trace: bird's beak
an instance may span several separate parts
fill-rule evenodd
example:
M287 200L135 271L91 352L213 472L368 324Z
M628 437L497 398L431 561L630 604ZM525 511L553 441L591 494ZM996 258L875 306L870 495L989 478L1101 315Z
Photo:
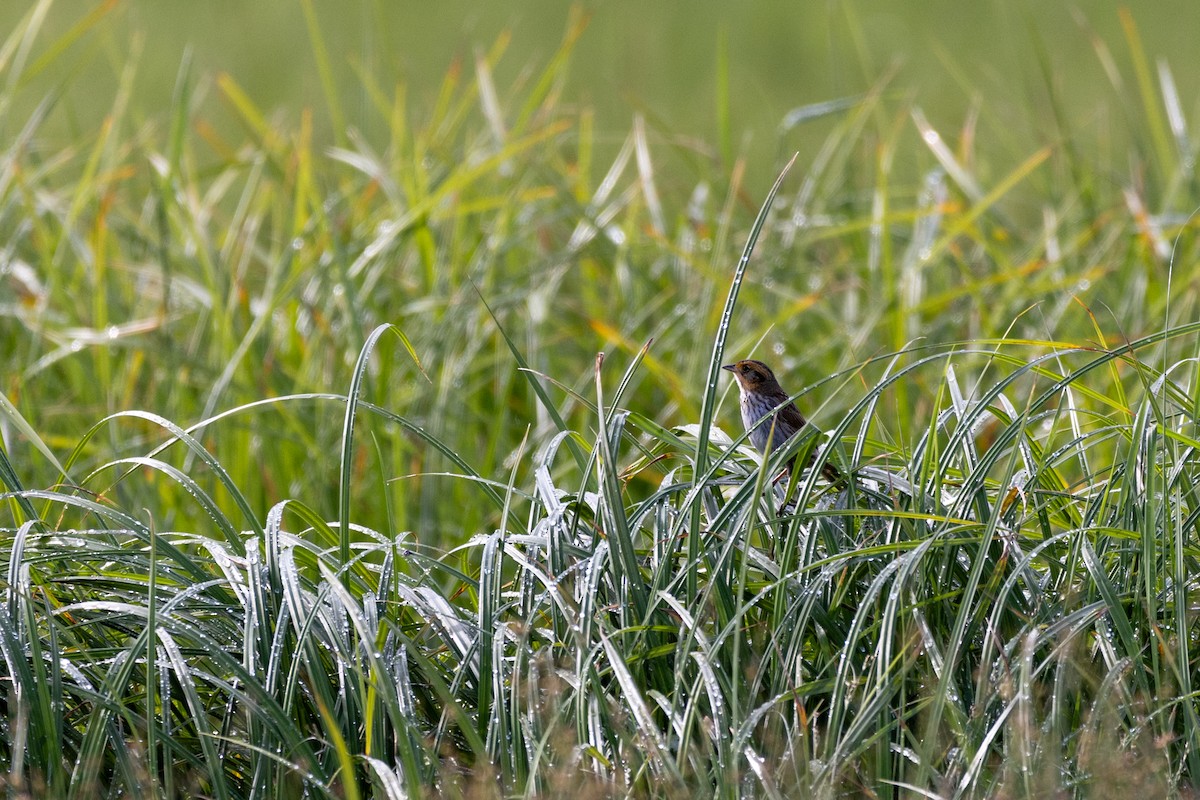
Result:
M722 369L730 371L734 371L736 367L736 364L728 364L726 365L722 365Z

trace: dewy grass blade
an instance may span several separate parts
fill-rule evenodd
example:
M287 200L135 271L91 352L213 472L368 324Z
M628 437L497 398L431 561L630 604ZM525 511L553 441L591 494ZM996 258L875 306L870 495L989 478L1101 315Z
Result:
M23 437L35 447L58 472L61 479L67 483L74 483L54 454L5 394L0 391L0 423L6 423L13 426ZM14 491L19 491L19 486L10 484L6 479L3 483ZM0 442L0 458L4 457L2 441ZM0 462L0 470L4 469L4 462ZM0 472L0 478L5 473Z
M694 471L695 481L708 472L708 446L712 422L715 412L718 385L726 342L741 285L752 254L769 215L770 209L782 185L783 181L798 157L798 153L793 155L775 180L754 221L745 246L736 266L714 339L706 376L698 430ZM688 543L688 561L693 564L699 564L699 557L702 493L697 493L693 502ZM694 569L688 577L688 595L694 597L698 588Z
M350 387L346 396L346 405L341 446L341 473L339 489L339 519L340 535L339 556L344 565L350 562L350 485L353 468L353 431L355 418L361 398L362 389L371 353L381 337L388 332L394 332L400 339L420 369L420 363L410 342L401 330L394 325L385 323L376 327L368 337L361 350L352 375Z
M620 687L634 721L641 740L647 747L646 755L651 769L660 777L680 787L685 785L674 761L670 756L670 749L655 721L649 706L641 695L641 688L625 663L621 652L608 637L601 634L600 640L610 666Z
M601 517L607 530L607 538L613 550L622 586L627 592L634 619L640 624L645 618L648 600L631 531L628 527L622 491L619 481L614 449L619 439L621 421L610 415L605 406L603 389L602 368L605 357L601 354L596 357L595 370L599 430L597 435L598 473L600 488ZM609 428L612 424L619 426L615 438Z
M13 511L13 517L18 523L23 525L40 519L39 515L30 502L23 489L20 479L8 458L2 443L0 441L0 486L8 490L1 498L7 499L16 506Z
M489 536L483 548L479 576L477 630L475 656L479 662L476 701L478 712L477 726L480 737L488 739L493 710L493 686L503 686L502 665L493 663L495 634L503 628L497 613L502 605L502 582L501 578L503 537L499 531Z
M190 497L196 501L207 517L213 521L225 539L240 555L244 555L244 545L240 533L209 494L202 489L187 473L171 465L156 459L137 457L117 460L103 465L88 478L92 478L100 471L125 466L142 468L157 471L179 484ZM153 541L155 537L152 531L148 537Z

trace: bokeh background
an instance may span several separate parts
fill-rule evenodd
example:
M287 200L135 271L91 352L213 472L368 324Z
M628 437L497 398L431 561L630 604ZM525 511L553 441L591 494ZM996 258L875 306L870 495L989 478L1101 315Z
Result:
M432 107L446 73L456 65L469 70L476 54L511 36L508 52L496 67L496 85L509 86L520 74L549 59L560 45L571 14L580 11L591 21L576 45L564 97L595 112L597 132L615 145L625 138L633 111L641 111L664 135L703 155L746 155L754 187L772 179L782 151L812 152L828 129L821 121L783 129L784 118L794 108L857 95L882 82L916 101L936 127L957 126L971 109L1009 126L1014 142L1043 137L1053 124L1052 101L1076 123L1087 141L1126 127L1126 119L1111 119L1114 69L1130 80L1123 12L1135 23L1148 59L1169 58L1181 97L1192 103L1200 90L1200 66L1195 44L1200 34L1200 12L1187 0L1126 4L1104 0L1083 3L985 2L776 2L596 2L576 4L531 0L500 3L446 2L272 2L136 0L102 4L108 18L64 57L53 58L22 94L32 104L60 86L67 111L50 121L73 134L98 124L110 108L121 74L133 64L136 107L145 115L167 107L186 52L201 76L228 72L260 106L294 117L305 107L324 107L329 103L310 31L318 29L328 51L329 78L347 125L378 138L384 124L373 111L361 76L405 86L413 108ZM46 7L45 36L53 37L77 25L83 3L40 4ZM0 31L32 7L16 2L0 4ZM317 140L336 140L328 114L315 116ZM11 108L0 125L9 135L25 114Z
M0 54L0 151L18 179L0 186L0 275L23 296L0 299L0 355L6 394L53 451L68 453L105 417L141 408L187 426L276 396L347 392L354 361L375 325L397 324L413 350L384 349L367 398L406 416L489 479L503 479L558 432L509 346L546 380L568 426L588 431L594 354L627 364L649 339L656 343L621 403L664 428L696 423L724 293L760 204L785 161L799 154L740 298L728 353L769 357L793 390L832 381L803 402L825 423L860 400L859 374L877 377L879 360L918 341L945 346L1002 336L1076 344L1144 335L1195 316L1192 240L1167 260L1199 195L1189 123L1200 114L1200 17L1188 3L597 2L593 3L51 2L0 4L6 44ZM341 464L342 407L329 399L284 421L262 406L209 428L218 459L236 458L259 508L301 495L328 517L337 503L327 476ZM441 545L463 540L492 514L469 501L477 487L424 476L463 469L425 441L386 422L371 432L383 455L361 463L359 522L383 530L413 529ZM937 398L941 365L901 383L881 441L910 444ZM110 432L81 446L83 464L147 451L162 432ZM26 450L30 485L53 484L56 468ZM717 424L738 426L726 380Z

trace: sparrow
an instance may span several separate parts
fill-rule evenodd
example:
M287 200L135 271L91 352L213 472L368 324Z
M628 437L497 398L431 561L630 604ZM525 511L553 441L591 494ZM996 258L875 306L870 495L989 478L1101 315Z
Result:
M751 442L765 457L782 445L806 425L807 421L791 400L789 394L782 389L771 369L759 360L742 360L732 364L723 365L723 369L732 372L737 381L740 393L741 416ZM822 474L831 481L836 482L842 478L839 470L827 461L822 466ZM794 464L794 458L788 462L787 468L790 472ZM760 420L774 414L774 422L768 419L759 424Z

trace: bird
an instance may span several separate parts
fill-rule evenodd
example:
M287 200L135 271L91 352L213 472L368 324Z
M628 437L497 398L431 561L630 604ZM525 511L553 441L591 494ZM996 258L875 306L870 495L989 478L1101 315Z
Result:
M771 369L764 362L748 359L721 366L733 374L739 387L741 416L751 442L765 457L782 445L806 425L807 421L791 400L789 394L783 390ZM841 480L841 473L835 466L827 461L822 466L822 474L833 483ZM789 473L794 464L794 458L787 463ZM769 415L774 415L774 420L761 421Z

